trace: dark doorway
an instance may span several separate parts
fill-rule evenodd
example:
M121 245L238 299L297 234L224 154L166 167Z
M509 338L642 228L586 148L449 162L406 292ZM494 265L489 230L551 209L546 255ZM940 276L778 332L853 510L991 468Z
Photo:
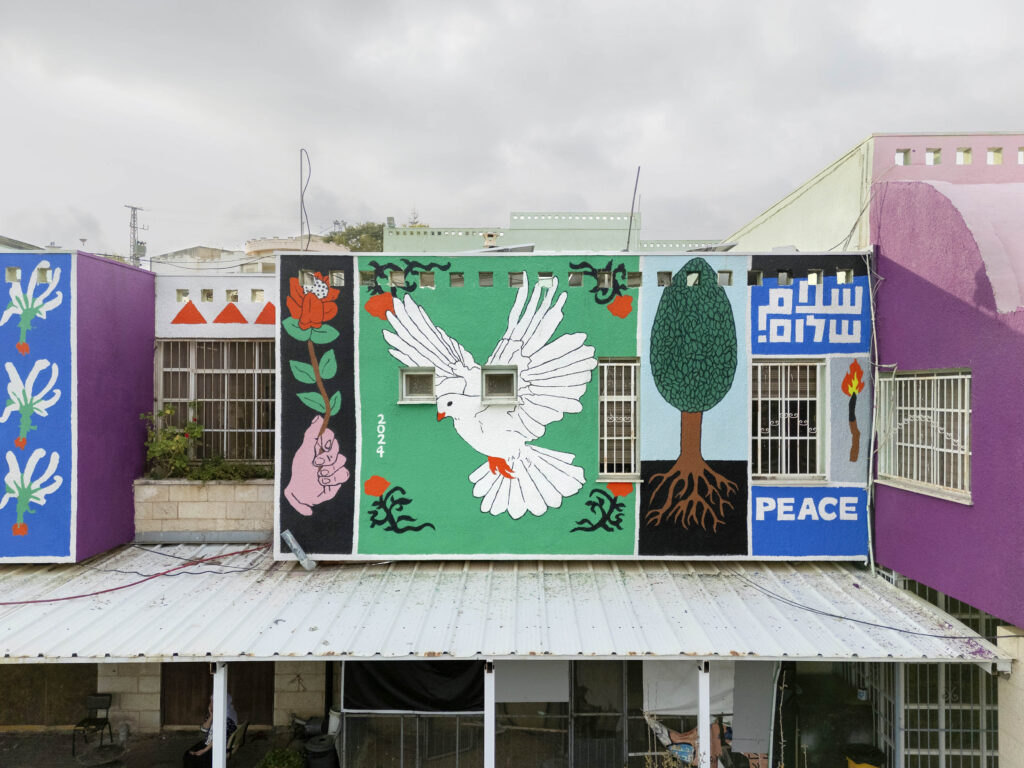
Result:
M163 663L161 667L161 708L163 725L198 725L206 719L209 697L212 691L212 663ZM232 698L240 720L247 720L252 725L273 725L274 671L274 662L235 662L228 665L228 691Z
M55 664L13 664L0 666L0 726L42 725L47 726L74 724L86 715L85 696L97 692L97 665L92 663L74 664Z

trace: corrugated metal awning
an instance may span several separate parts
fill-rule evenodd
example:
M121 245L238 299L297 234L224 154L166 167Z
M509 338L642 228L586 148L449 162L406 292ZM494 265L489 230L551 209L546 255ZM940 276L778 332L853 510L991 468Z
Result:
M403 562L323 564L308 573L292 562L274 562L266 549L237 553L238 546L126 547L82 564L3 566L0 571L0 662L91 660L111 661L306 658L596 658L735 658L888 661L957 660L992 663L1008 671L1010 657L963 625L922 600L853 565L840 563L603 561L535 562Z

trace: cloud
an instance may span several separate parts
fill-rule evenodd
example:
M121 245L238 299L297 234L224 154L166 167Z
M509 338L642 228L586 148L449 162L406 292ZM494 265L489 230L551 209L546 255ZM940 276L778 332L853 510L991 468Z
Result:
M5 182L0 188L0 233L33 242L88 240L98 250L125 251L128 203L142 206L151 254L199 243L239 248L250 237L297 232L298 149L309 149L314 173L306 204L314 230L338 220L406 218L413 206L434 225L503 224L510 209L627 209L639 164L646 238L724 236L873 132L1018 129L1017 95L1024 90L1024 73L1013 32L1024 24L1024 8L1007 0L964 6L950 2L860 3L784 0L776 3L640 0L627 6L596 0L459 0L433 5L411 0L274 2L85 3L55 0L11 5L0 28L0 65L5 73ZM90 222L69 217L69 211L88 212Z

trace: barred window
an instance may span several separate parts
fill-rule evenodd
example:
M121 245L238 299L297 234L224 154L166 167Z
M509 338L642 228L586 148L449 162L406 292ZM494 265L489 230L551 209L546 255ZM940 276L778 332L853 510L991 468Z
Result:
M625 479L639 478L638 437L639 359L634 358L607 358L599 360L599 454L599 474L602 478L621 477Z
M219 457L229 460L271 461L274 453L275 391L275 343L268 340L160 340L157 347L157 407L169 406L175 409L173 423L182 426L195 417L204 425L203 440L196 450L196 459ZM191 412L189 404L195 402L197 407Z
M922 371L881 375L878 380L879 446L878 477L880 481L908 487L919 492L951 498L960 501L970 501L970 475L971 452L970 439L970 393L971 375L969 371Z
M751 470L754 477L823 475L822 409L819 382L824 381L824 363L820 361L779 361L755 360L752 365L751 394Z

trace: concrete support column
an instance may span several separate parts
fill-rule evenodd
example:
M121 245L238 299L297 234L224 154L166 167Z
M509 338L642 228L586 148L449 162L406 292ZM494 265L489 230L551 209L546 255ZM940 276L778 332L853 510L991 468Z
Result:
M213 708L211 728L213 733L212 768L226 768L227 761L226 754L227 687L228 664L223 662L216 662L213 683Z
M699 768L710 768L711 762L711 722L710 699L710 665L708 661L700 661L699 665L698 684L698 744Z
M484 687L484 768L494 768L495 764L496 709L495 696L495 680L494 665L492 661L485 661Z

